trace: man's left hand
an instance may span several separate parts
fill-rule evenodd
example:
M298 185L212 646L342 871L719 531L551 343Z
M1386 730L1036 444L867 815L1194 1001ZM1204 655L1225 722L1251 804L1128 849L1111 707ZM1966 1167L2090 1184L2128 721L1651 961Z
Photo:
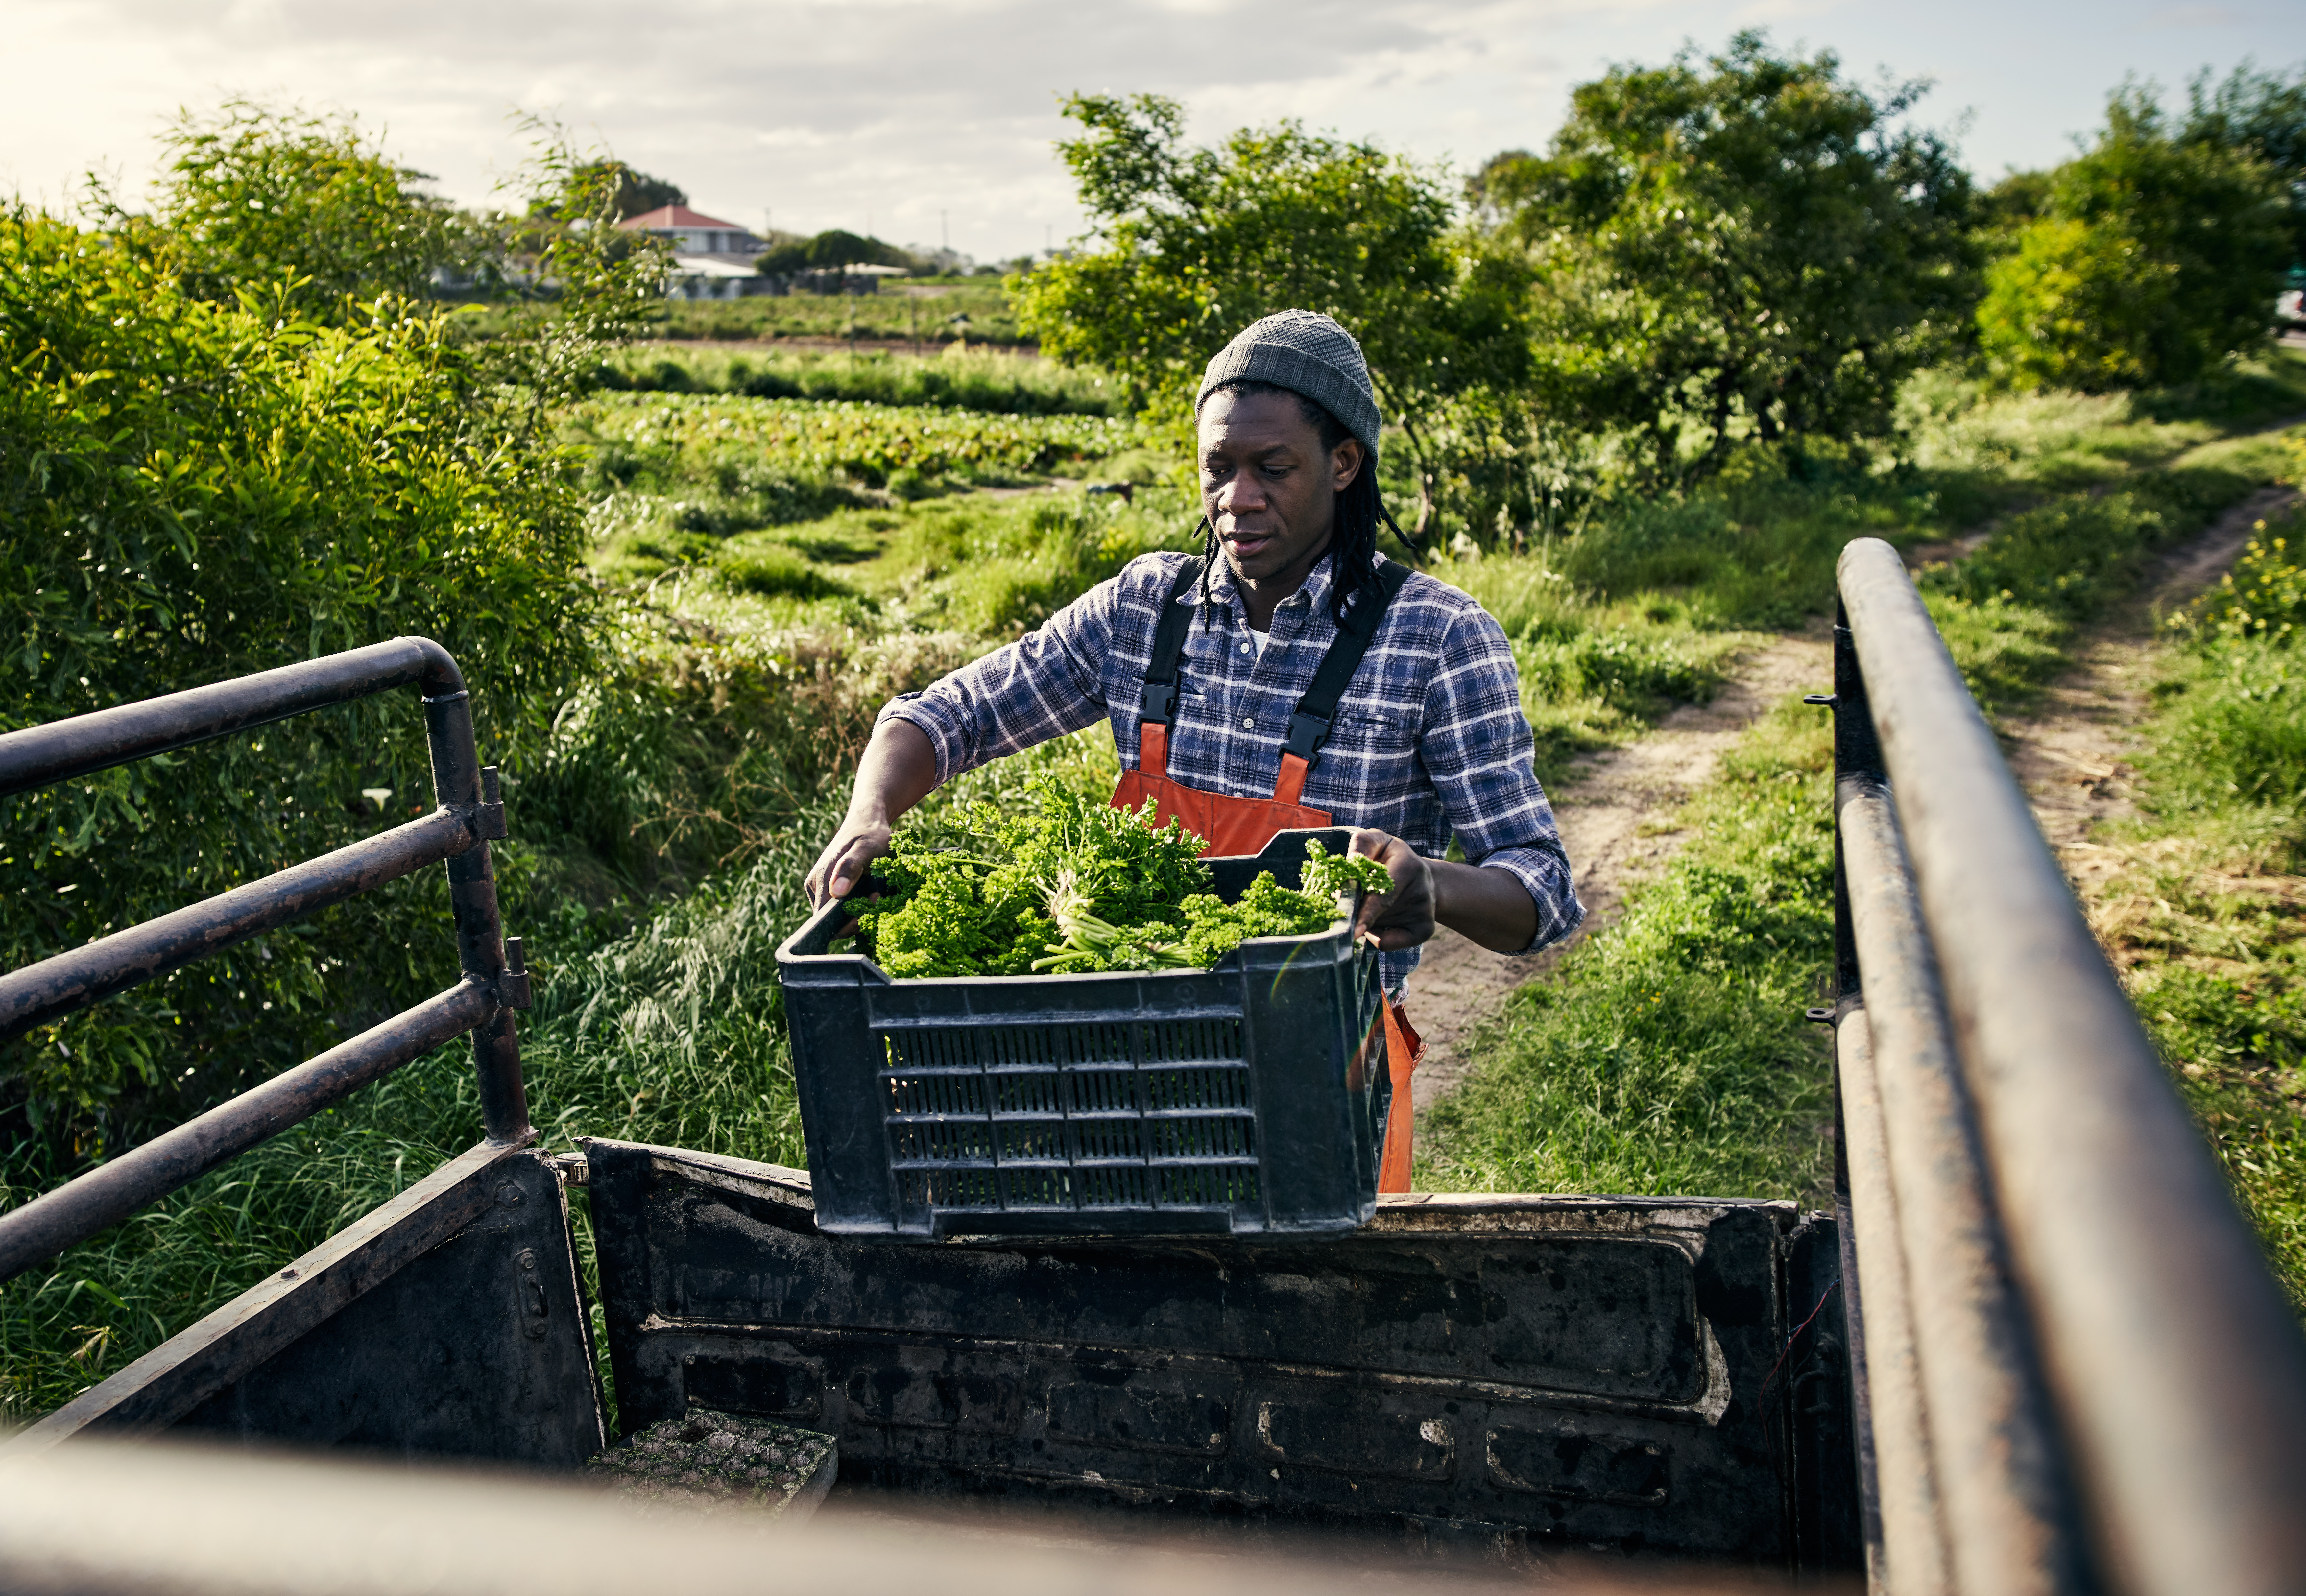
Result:
M1431 863L1399 839L1376 829L1356 829L1348 853L1374 858L1385 866L1393 881L1393 891L1383 895L1365 894L1354 926L1355 940L1388 952L1416 947L1432 938L1438 926L1436 883Z

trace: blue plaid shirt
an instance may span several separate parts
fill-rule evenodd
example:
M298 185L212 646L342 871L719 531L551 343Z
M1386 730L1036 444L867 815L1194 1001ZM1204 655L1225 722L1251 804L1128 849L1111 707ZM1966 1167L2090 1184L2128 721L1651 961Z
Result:
M1346 825L1382 829L1431 858L1443 856L1453 832L1470 862L1513 874L1536 906L1536 934L1525 954L1566 937L1584 917L1550 807L1533 770L1533 738L1521 709L1514 657L1500 627L1468 593L1414 572L1393 602L1340 704L1330 736L1305 783L1301 801ZM940 783L995 759L1109 718L1124 769L1138 765L1138 718L1159 612L1186 555L1143 555L1027 635L916 693L897 696L881 713L918 726L934 743ZM1168 775L1189 787L1229 797L1269 798L1274 792L1289 718L1336 636L1327 561L1275 612L1266 649L1256 649L1243 602L1222 561L1211 575L1208 610L1188 630L1169 734ZM1385 984L1397 987L1419 960L1414 948L1384 955ZM1177 602L1203 606L1198 588Z

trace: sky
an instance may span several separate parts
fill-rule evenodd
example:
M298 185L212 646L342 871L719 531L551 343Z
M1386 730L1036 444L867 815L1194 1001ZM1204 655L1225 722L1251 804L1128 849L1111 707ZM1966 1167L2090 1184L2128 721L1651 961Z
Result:
M519 112L557 117L577 141L680 183L701 210L747 226L809 233L837 226L997 260L1065 242L1082 224L1055 151L1065 92L1157 92L1183 101L1198 141L1285 116L1463 170L1507 148L1542 148L1563 116L1570 89L1618 64L1661 64L1687 44L1717 50L1738 27L1764 27L1780 44L1834 50L1853 77L1933 80L1917 119L1952 133L1980 175L2056 163L2100 120L2105 94L2132 73L2176 90L2198 68L2306 64L2306 6L2291 0L2205 4L1956 0L1892 6L1876 0L0 0L10 72L0 106L0 192L62 209L95 169L132 196L151 178L157 135L179 107L207 111L232 94L351 112L456 200L481 204L523 161Z

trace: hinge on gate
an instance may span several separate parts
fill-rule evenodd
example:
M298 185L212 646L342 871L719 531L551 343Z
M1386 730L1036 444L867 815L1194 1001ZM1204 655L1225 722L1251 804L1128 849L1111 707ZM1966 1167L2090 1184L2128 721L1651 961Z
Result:
M525 1010L531 1006L531 986L525 968L523 941L518 937L507 937L505 941L506 967L495 978L492 989L500 1006L516 1010Z
M508 834L501 796L500 767L490 765L480 771L483 800L476 808L474 816L478 838L484 841L506 840Z

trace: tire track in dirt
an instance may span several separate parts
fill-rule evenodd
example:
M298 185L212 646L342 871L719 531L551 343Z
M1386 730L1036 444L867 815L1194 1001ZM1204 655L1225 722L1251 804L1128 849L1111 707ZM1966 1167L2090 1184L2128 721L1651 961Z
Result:
M2100 824L2133 814L2135 772L2131 764L2158 665L2157 617L2214 585L2241 554L2259 522L2302 499L2293 487L2269 487L2236 504L2197 539L2163 557L2148 590L2084 641L2072 668L2046 689L2040 706L2028 715L2008 719L2000 729L2006 753L2044 834L2078 892L2088 900L2092 884L2120 869L2122 856L2091 841Z
M1408 1009L1426 1044L1425 1061L1413 1080L1413 1102L1422 1109L1456 1087L1473 1063L1465 1045L1475 1029L1496 1014L1514 988L1548 974L1567 950L1617 919L1628 885L1662 867L1688 839L1679 831L1653 829L1652 823L1683 802L1708 780L1723 751L1763 714L1790 693L1831 690L1832 674L1831 624L1820 619L1805 631L1762 644L1738 657L1723 688L1710 703L1677 708L1638 741L1576 762L1573 779L1550 796L1587 918L1571 939L1531 957L1511 957L1493 952L1446 928L1436 934L1409 984Z

